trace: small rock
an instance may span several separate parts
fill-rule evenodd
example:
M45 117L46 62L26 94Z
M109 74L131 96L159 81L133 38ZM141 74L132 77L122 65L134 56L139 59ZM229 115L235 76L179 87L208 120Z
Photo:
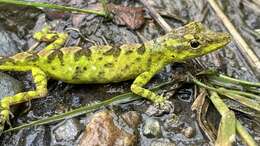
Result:
M161 133L161 129L159 121L156 120L152 118L148 118L147 120L146 118L143 129L143 133L146 137L150 138L159 137Z
M80 124L78 120L74 119L70 119L66 121L57 126L55 126L55 128L53 130L54 141L58 143L59 142L72 142L76 139L79 134L80 130Z
M19 92L21 92L23 87L21 82L6 74L0 72L0 99L6 96L9 96L14 95Z
M107 111L103 111L96 114L95 114L86 127L86 129L82 137L81 137L79 146L127 146L131 146L136 145L137 138L134 134L130 133L121 127L118 127L114 122L113 117L111 112Z
M171 143L169 139L160 139L158 140L152 141L151 145L149 146L176 146L176 144L172 142Z
M183 128L182 132L184 136L188 138L192 138L195 134L195 129L191 127L188 127L184 129Z
M122 113L122 117L127 124L131 127L133 128L137 128L141 120L141 118L139 113L135 111L130 111L128 112L127 112L123 114Z

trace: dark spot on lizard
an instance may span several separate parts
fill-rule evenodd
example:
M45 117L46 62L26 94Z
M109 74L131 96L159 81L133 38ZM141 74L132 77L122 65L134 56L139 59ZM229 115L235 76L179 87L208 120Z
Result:
M138 57L136 59L137 62L141 61L141 59L142 58Z
M126 65L123 70L125 71L129 69L130 66L128 65Z
M185 49L186 49L187 46L183 45L178 45L177 44L176 49L182 51Z
M149 68L150 68L152 64L152 59L150 57L147 62L148 69Z
M77 61L83 56L90 57L91 55L91 50L87 48L83 48L74 53L74 60Z
M105 72L104 71L100 71L98 74L98 78L102 79L106 79L104 78Z
M133 50L126 50L125 55L127 55L133 53Z
M104 67L108 68L112 68L114 64L112 63L107 63L103 65L105 66Z
M63 65L64 64L63 57L63 52L58 49L54 50L51 54L48 55L48 63L51 63L57 56L58 58L59 59L61 64Z
M86 71L87 69L87 67L83 67L83 70Z
M108 56L109 55L113 55L114 57L118 57L120 55L121 49L119 46L112 46L112 48L102 54Z
M75 69L75 71L72 78L72 79L76 80L74 79L79 79L79 75L83 72L82 71L81 67L77 66Z
M98 59L100 62L103 58L104 57L99 57Z
M141 55L145 53L145 47L143 43L138 49L137 47L137 53Z

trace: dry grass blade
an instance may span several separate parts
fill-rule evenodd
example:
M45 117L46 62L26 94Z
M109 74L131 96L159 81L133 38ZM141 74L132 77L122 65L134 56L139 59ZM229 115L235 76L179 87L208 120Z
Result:
M219 127L217 139L215 145L218 146L231 146L234 141L235 141L236 129L236 120L234 112L230 111L223 101L221 99L216 92L210 92L211 94L211 96L209 97L214 105L221 115L222 116L221 121Z
M256 142L254 140L246 130L237 119L236 124L236 129L238 133L245 143L249 146L257 146Z

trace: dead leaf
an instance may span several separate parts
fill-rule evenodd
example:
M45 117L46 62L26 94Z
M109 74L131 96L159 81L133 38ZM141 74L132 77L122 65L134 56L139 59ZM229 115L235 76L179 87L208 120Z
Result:
M114 22L118 25L125 25L129 28L132 29L137 29L141 27L144 23L144 11L143 7L128 7L119 5L111 4L107 4L107 10L111 15L112 13L113 18L113 22Z

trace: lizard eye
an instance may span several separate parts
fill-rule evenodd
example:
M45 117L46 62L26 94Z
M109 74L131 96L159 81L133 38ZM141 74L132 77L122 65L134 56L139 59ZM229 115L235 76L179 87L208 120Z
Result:
M190 41L190 45L193 49L197 49L200 45L200 43L196 40L192 40Z

